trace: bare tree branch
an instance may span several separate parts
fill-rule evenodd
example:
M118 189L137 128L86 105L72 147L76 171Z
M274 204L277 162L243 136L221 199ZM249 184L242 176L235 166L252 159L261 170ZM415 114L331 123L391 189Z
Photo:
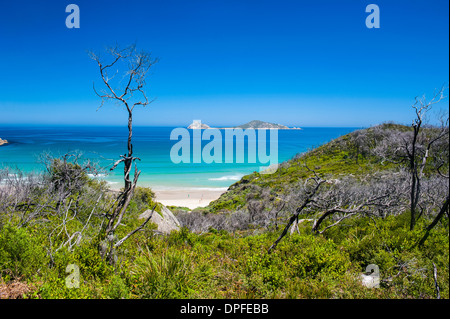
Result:
M144 228L147 223L149 222L153 215L156 205L155 205L152 210L152 211L146 220L138 227L132 231L130 232L120 240L114 244L115 249L116 248L123 244L123 243L135 233L138 231L139 231Z
M110 170L114 170L120 163L124 163L124 190L119 196L116 205L112 214L108 215L109 219L106 226L105 233L105 238L114 238L113 234L120 223L126 211L134 192L140 172L137 168L136 163L139 158L133 156L132 134L132 123L133 111L136 106L145 106L150 103L144 90L146 76L151 67L159 60L157 59L152 59L150 53L143 51L137 53L135 45L121 49L117 46L109 48L106 51L113 57L112 62L108 63L104 62L94 53L89 53L91 57L98 65L101 78L109 93L99 94L96 89L94 84L94 91L101 99L101 103L100 108L107 100L114 100L122 104L127 111L128 115L128 134L127 147L128 153L120 156L121 158L113 164ZM116 88L112 83L112 78L108 78L108 71L114 67L118 73L120 67L125 65L126 70L123 73L126 83ZM133 181L130 179L133 163L135 167ZM110 250L107 254L111 253L113 246L111 245Z
M297 220L299 215L303 210L305 208L309 205L316 193L319 189L322 184L326 182L326 181L322 179L314 172L315 177L313 178L316 185L315 186L309 193L306 198L303 202L302 205L297 208L295 212L290 218L287 224L280 235L277 239L271 246L268 250L269 255L274 249L275 249L277 245L281 240L287 233L290 226Z

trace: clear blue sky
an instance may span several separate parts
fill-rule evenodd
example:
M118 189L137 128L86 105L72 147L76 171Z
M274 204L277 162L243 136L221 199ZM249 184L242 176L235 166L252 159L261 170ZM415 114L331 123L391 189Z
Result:
M138 48L147 50L160 59L148 79L147 94L158 99L148 107L137 110L133 122L138 125L187 125L196 118L210 125L226 125L239 124L256 119L298 126L368 126L391 120L409 124L414 115L410 107L416 95L431 95L434 89L449 82L449 0L387 0L317 0L303 1L265 0L101 1L70 0L64 1L25 0L2 2L0 9L0 123L111 124L126 124L126 113L115 104L106 105L98 111L99 99L92 90L93 81L101 85L97 66L87 55L86 50L102 51L105 47L116 43L126 45L136 42ZM66 5L74 3L80 7L80 29L69 29L65 27ZM367 29L365 7L371 3L379 5L381 25L380 29ZM448 98L440 107L448 107Z

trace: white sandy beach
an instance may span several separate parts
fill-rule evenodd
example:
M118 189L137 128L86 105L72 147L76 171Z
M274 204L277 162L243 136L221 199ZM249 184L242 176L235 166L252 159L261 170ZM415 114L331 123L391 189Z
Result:
M176 206L187 207L193 209L199 207L203 207L207 206L210 202L219 198L226 190L226 188L187 188L185 189L182 188L178 189L167 189L159 190L155 189L154 192L156 196L156 200L167 206Z

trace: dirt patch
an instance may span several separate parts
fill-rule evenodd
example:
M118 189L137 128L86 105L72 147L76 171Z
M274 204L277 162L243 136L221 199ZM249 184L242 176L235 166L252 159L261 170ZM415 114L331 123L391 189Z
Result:
M18 281L14 281L6 284L4 283L0 283L0 299L21 299L26 295L30 293L34 290L32 286L28 285L25 283Z

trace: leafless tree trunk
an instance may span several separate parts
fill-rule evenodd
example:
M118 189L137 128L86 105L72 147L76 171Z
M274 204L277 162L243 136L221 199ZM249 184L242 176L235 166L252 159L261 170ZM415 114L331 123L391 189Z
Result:
M301 212L310 204L322 184L326 182L326 181L317 176L315 172L314 173L315 177L311 179L314 181L315 185L310 192L307 193L306 197L300 206L296 209L295 213L291 216L287 224L280 235L277 239L271 246L268 250L269 255L274 249L275 249L277 245L287 233L289 229L293 223L298 221L298 217Z
M443 156L442 152L445 148L442 144L448 136L448 116L445 122L442 118L440 127L425 127L425 117L434 104L438 103L445 98L444 93L447 88L444 86L437 90L431 100L427 100L424 96L415 98L415 103L411 106L415 111L416 117L412 124L412 131L400 132L392 135L392 130L387 130L379 132L382 138L377 142L377 146L373 149L373 153L378 156L393 163L399 164L403 164L408 171L410 182L408 193L409 200L410 220L410 230L413 230L418 219L424 207L420 204L423 196L423 179L425 175L425 169L431 159L439 158ZM442 162L448 162L447 159ZM436 171L439 172L439 166Z
M445 212L448 212L449 206L449 197L447 194L447 197L444 202L439 212L436 216L432 223L426 228L426 232L425 234L419 242L419 244L420 246L424 244L424 243L428 237L431 230L436 226L439 221L443 216Z
M416 222L417 206L418 206L421 190L421 179L426 162L428 158L430 149L433 143L445 136L448 131L443 130L436 136L426 142L424 153L422 156L418 156L418 146L417 144L419 135L425 114L430 110L432 106L445 98L444 94L445 86L438 90L430 101L426 101L425 95L420 98L416 97L413 107L416 114L416 118L412 124L413 130L413 136L411 146L410 148L406 147L406 149L411 177L410 202L410 230L413 230Z
M117 203L112 212L108 217L109 219L105 229L105 239L114 240L114 233L121 221L126 211L134 192L140 172L137 167L136 162L139 158L133 155L132 135L133 111L136 106L146 106L151 103L144 91L145 81L148 71L157 61L157 59L152 59L149 53L145 52L137 52L134 45L124 49L120 49L116 46L107 50L113 60L108 64L96 54L90 52L90 57L97 62L102 81L106 88L100 93L94 88L95 93L101 98L101 103L100 108L106 101L114 101L124 106L127 112L128 118L128 128L127 153L119 156L122 158L115 162L110 170L114 170L120 163L124 162L124 190L120 193ZM121 80L116 86L113 79L119 72L120 65L125 65L125 69ZM110 78L107 73L115 68L116 74ZM130 175L132 169L134 163L134 177L132 181ZM123 85L123 80L127 83ZM111 250L105 254L111 253ZM113 247L112 242L110 247Z
M389 195L378 196L370 199L368 201L350 208L346 209L337 206L324 212L317 220L314 224L312 230L321 234L326 230L338 224L343 220L357 214L364 213L364 208L371 206L376 206L379 204L378 201L387 197ZM321 224L327 217L337 213L343 214L343 216L339 218L336 222L326 227L320 232L319 229Z

